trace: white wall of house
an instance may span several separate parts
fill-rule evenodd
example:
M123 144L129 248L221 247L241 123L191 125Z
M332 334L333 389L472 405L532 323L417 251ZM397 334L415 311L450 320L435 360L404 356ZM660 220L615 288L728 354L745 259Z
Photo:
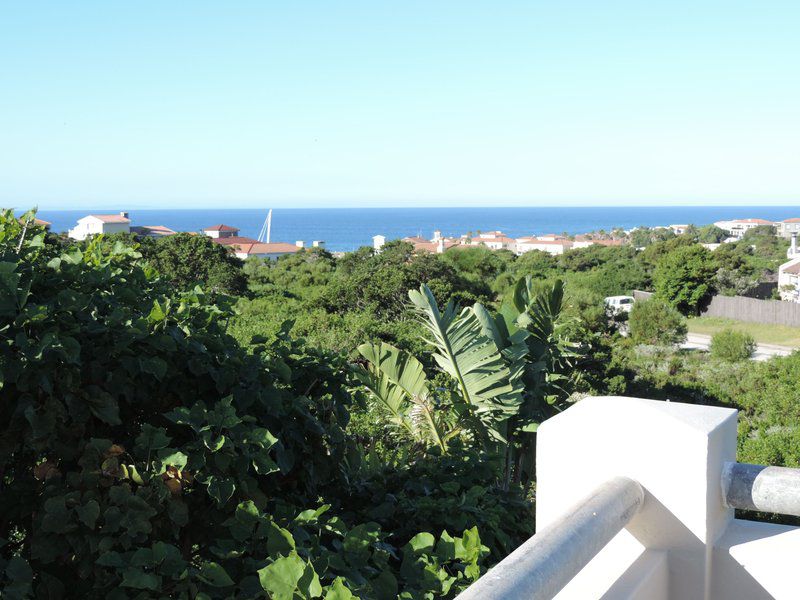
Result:
M76 226L68 231L68 236L73 239L80 240L84 240L91 235L121 233L130 233L130 223L107 223L96 217L92 216L87 216L78 220Z
M562 243L543 243L535 241L520 241L518 240L516 244L516 254L522 254L534 250L539 250L554 255L560 255L564 253L566 249L570 248L572 244Z
M781 237L785 237L787 238L791 237L792 233L796 233L800 234L800 220L794 222L788 222L784 221L778 224L778 233Z
M800 257L796 257L781 265L780 264L778 275L778 289L782 300L792 302L800 302L800 274L796 273L789 273L785 271L789 268L800 264Z

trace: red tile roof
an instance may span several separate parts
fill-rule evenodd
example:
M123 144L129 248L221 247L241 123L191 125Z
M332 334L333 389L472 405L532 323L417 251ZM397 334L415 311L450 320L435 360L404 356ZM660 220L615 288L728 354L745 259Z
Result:
M173 230L161 225L149 226L145 225L143 226L137 226L131 227L131 232L146 235L148 234L165 236L169 235L173 235L177 233Z
M472 238L472 242L481 244L482 243L492 242L507 243L516 243L516 240L505 236L495 236L493 237L488 237Z
M105 223L118 223L122 224L126 223L130 223L130 219L121 215L117 214L91 214L90 217L96 218L100 220Z
M258 242L254 243L236 244L236 251L242 253L250 255L265 254L294 253L302 249L293 244L280 242L270 243L261 243Z
M544 240L533 238L523 238L517 241L521 243L541 245L561 245L567 247L571 247L573 244L573 242L568 240Z
M34 225L46 228L48 228L53 224L49 222L41 219L35 218L33 218L32 221ZM24 225L25 222L24 222L22 218L18 218L19 222Z
M737 223L744 223L751 224L749 223L759 224L771 225L775 224L771 221L766 220L757 218L753 219L752 218L748 219L737 219L732 222Z
M240 229L221 224L213 226L209 227L203 229L203 231L217 231L234 232L238 232Z
M248 237L240 236L226 236L228 237L211 238L213 242L222 245L252 244L259 243L256 239Z
M781 222L785 223L800 223L800 218L789 218L791 219L786 219Z

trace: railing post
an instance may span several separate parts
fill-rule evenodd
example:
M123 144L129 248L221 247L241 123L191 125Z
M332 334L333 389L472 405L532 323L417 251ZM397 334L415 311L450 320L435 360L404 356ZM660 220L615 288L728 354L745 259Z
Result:
M645 504L636 516L562 592L564 598L598 597L625 574L631 576L630 565L646 552L656 552L665 563L658 576L669 580L660 587L668 588L670 597L688 600L708 598L710 586L711 549L733 516L733 510L724 506L720 481L724 462L736 460L736 410L621 397L594 397L582 400L564 412L542 424L537 433L537 532L557 520L565 509L600 484L616 476L624 476L639 482L646 491ZM664 597L653 592L642 597Z

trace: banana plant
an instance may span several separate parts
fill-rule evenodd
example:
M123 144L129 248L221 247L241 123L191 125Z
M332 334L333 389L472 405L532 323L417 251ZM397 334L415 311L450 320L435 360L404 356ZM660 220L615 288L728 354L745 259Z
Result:
M523 400L522 374L523 370L519 362L511 363L508 356L504 356L492 332L484 326L491 317L481 304L459 310L452 301L441 311L428 286L422 285L419 290L409 290L409 297L418 316L428 335L425 339L433 347L433 357L440 369L452 377L457 386L459 399L465 412L472 420L478 437L505 443L507 435L507 420L518 412Z
M434 445L446 454L448 440L459 433L459 428L450 426L442 412L435 409L435 399L431 391L431 386L425 374L421 363L413 356L385 342L361 344L358 348L359 353L368 361L367 367L358 367L355 372L362 385L382 404L389 414L390 421L405 430L414 439L427 445Z
M536 291L532 278L528 276L517 281L512 291L503 303L494 322L503 351L524 355L524 403L509 424L513 438L506 456L506 482L511 477L517 480L533 481L535 457L535 441L533 436L540 422L563 408L578 379L576 364L581 355L579 345L570 341L566 329L569 323L563 316L564 300L564 288L562 280L557 280L549 286Z

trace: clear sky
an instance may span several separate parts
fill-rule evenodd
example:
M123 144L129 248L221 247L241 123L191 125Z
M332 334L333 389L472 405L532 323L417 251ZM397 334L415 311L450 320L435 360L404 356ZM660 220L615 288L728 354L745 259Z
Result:
M713 204L800 204L800 4L799 0L525 1L218 1L120 2L0 0L0 205L75 208L481 205Z

